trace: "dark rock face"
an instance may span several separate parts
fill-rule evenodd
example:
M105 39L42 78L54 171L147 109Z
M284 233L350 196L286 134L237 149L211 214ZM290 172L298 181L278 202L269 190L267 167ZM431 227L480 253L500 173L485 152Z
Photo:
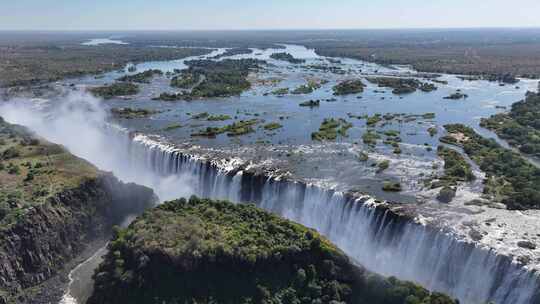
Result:
M443 203L450 203L454 198L456 194L456 189L451 187L443 187L437 196L437 200Z
M16 297L18 302L25 302L32 303L31 299L26 300L25 290L37 286L58 273L67 262L78 255L89 241L106 236L114 224L118 224L125 215L140 213L155 202L155 196L152 190L138 185L122 183L111 175L105 174L96 179L90 180L82 184L77 188L64 191L51 198L45 203L31 210L13 226L0 231L0 303L9 302Z
M517 245L522 248L531 249L529 250L534 250L536 249L536 245L533 243L529 241L518 241Z

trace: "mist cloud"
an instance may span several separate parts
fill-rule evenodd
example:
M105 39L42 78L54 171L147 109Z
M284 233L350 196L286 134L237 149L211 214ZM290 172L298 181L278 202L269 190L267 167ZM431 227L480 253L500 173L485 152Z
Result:
M161 201L193 195L194 193L190 185L193 181L189 175L161 175L147 168L143 162L130 153L130 138L128 132L117 126L107 122L108 113L100 100L86 93L77 91L70 91L57 98L50 100L32 100L17 98L0 104L0 115L8 122L25 126L49 141L65 146L71 153L88 161L100 169L106 171L110 171L121 180L125 182L132 182L153 188Z

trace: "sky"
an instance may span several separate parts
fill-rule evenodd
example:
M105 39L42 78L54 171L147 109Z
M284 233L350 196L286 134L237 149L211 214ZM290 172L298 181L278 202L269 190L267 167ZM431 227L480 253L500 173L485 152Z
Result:
M540 27L540 0L357 0L162 0L0 0L0 30L219 30L248 29L360 29L383 28L434 28L477 27Z

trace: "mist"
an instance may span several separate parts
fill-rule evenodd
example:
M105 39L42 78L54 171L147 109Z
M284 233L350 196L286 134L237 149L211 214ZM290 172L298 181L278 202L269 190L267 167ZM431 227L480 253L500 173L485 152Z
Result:
M158 196L160 201L164 201L192 195L194 191L190 185L193 181L189 175L166 175L153 172L144 166L144 161L132 158L130 151L130 136L128 131L108 122L109 114L100 100L87 93L78 91L69 91L56 98L49 100L33 100L18 98L0 104L0 115L8 122L25 126L50 142L63 145L73 154L88 161L101 170L112 172L116 177L125 182L132 182L152 188Z

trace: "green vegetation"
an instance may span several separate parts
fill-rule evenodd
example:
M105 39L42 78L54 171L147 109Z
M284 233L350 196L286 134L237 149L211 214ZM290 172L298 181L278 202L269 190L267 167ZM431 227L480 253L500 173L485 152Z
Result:
M493 116L487 119L482 119L481 126L487 128L496 132L498 136L505 140L511 145L518 148L523 153L540 157L540 95L535 93L529 92L524 100L514 103L509 113L499 114Z
M284 61L294 64L300 64L305 63L305 60L301 59L294 58L291 54L283 52L281 53L275 53L271 55L270 54L270 58L277 60Z
M378 169L377 172L380 173L381 173L389 168L390 164L389 160L383 160L377 164Z
M152 70L148 70L132 75L126 75L117 79L118 81L129 82L146 83L150 83L151 79L155 76L159 76L163 75L163 71L156 69Z
M202 75L206 78L190 92L192 97L225 97L237 95L250 88L250 84L246 79L250 70L257 69L262 62L251 59L244 59L240 60L225 60L217 62L204 60L186 62L191 67L187 70L196 75Z
M164 131L170 131L178 129L184 127L183 125L179 124L171 124L164 128Z
M430 83L422 83L420 87L418 88L422 91L428 93L426 92L431 92L436 90L438 89L434 84Z
M300 95L305 94L309 94L318 89L321 87L321 84L317 82L313 81L308 81L308 83L300 86L291 91L291 94Z
M431 128L427 128L429 129L427 130L430 136L433 137L438 134L438 129L435 127L429 127Z
M183 89L190 89L198 83L200 79L200 75L197 75L192 73L185 70L183 70L180 75L174 76L171 80L170 85L171 87L175 87Z
M276 122L271 122L273 123L269 123L265 125L264 124L264 129L270 131L282 128L283 126L280 124Z
M540 73L540 43L534 41L535 33L523 31L515 33L477 29L472 31L457 33L452 30L444 30L436 33L416 31L410 35L403 35L402 31L374 33L350 33L342 36L342 40L332 39L336 37L329 35L321 35L319 40L305 42L307 46L316 49L317 54L324 56L337 57L348 57L377 63L385 65L404 64L411 64L415 70L433 73L447 73L465 75L479 75L485 78L498 78L502 80L507 73L514 76L537 77Z
M359 153L358 156L359 161L364 162L365 162L369 160L369 155L365 152L363 151Z
M378 113L368 117L367 116L366 123L368 127L372 127L374 126L381 121L382 121L382 115Z
M169 101L188 100L188 101L193 99L188 95L181 93L169 93L163 92L165 93L161 93L158 97L153 98L153 100Z
M312 108L315 107L319 107L320 105L320 100L308 100L310 101L303 102L299 104L299 106L304 107L308 107Z
M76 158L60 146L48 143L37 138L24 127L8 124L0 116L0 229L5 229L16 222L33 207L43 204L51 197L67 189L76 188L86 181L97 177L98 170L83 160Z
M388 192L398 192L402 191L402 187L400 183L398 182L393 182L387 181L383 183L383 185L382 190Z
M207 118L208 121L224 121L232 119L233 118L229 115L223 114L219 114L221 115L209 115Z
M112 108L111 111L112 115L116 117L127 119L140 118L144 118L150 116L154 114L159 113L159 111L145 109L139 108Z
M178 59L206 54L211 50L196 48L151 48L143 46L118 45L83 46L67 42L65 40L46 43L42 43L40 38L33 41L15 41L7 45L0 45L0 86L27 85L58 80L69 77L77 77L89 74L98 74L123 68L126 64L146 61Z
M363 134L362 137L363 143L369 146L374 147L377 143L378 140L381 139L381 136L375 132L371 130L369 130Z
M518 154L508 149L503 148L494 139L486 139L477 134L474 130L466 126L458 124L444 126L449 133L446 142L462 147L467 154L486 174L485 188L484 191L486 195L490 195L494 199L503 203L510 209L523 209L532 208L536 209L540 208L540 169L534 166Z
M365 85L361 80L346 80L339 83L335 86L333 87L334 95L338 96L352 94L362 93L364 89Z
M422 118L428 120L434 119L436 116L436 114L431 112L427 113L422 114Z
M220 134L227 133L227 136L239 136L247 134L254 132L253 126L259 122L257 119L253 119L249 120L243 120L237 121L231 124L221 127L208 127L202 131L191 134L192 137L208 137L213 138Z
M261 64L266 62L252 59L246 59L236 60L226 59L221 61L203 60L192 60L185 63L190 67L186 70L182 71L182 75L172 79L171 85L182 88L189 88L195 86L188 92L184 92L173 94L167 93L163 93L155 99L168 101L181 100L189 100L205 98L224 97L236 96L249 89L251 85L247 79L249 73L253 70L257 70Z
M398 137L400 135L400 131L398 130L386 130L385 132L384 130L384 135L390 137Z
M442 98L445 98L443 99L457 100L469 98L467 94L464 94L458 91L448 96Z
M208 117L211 115L207 112L203 112L201 113L195 114L191 116L193 120L194 119L198 119L197 120L209 118Z
M352 124L343 119L337 119L332 118L328 119L325 119L321 124L319 131L311 133L312 140L319 141L329 141L336 140L339 135L343 137L347 137L347 130L353 126Z
M89 90L93 95L101 97L105 99L111 99L115 97L122 96L126 96L135 95L139 93L139 87L133 83L125 82L117 82L112 84L99 87L94 87Z
M226 57L238 55L245 55L252 54L253 52L253 50L249 48L238 47L238 48L227 49L224 53L217 55L212 57L212 59L220 59L224 57Z
M447 186L456 186L458 182L469 182L475 179L471 166L460 153L452 149L443 146L439 146L437 150L437 155L444 160L444 175L440 179L438 186L442 185Z
M289 94L289 88L281 88L277 89L271 92L272 96L273 95L281 96Z
M145 213L137 219L126 230L117 230L108 247L109 251L94 275L95 285L94 293L89 300L89 304L129 303L134 304L167 303L240 303L361 303L384 304L456 304L453 300L439 293L430 294L427 290L413 283L400 281L394 278L383 278L355 265L337 248L317 232L250 205L237 205L224 201L214 201L192 197L188 200L183 199L165 203Z
M423 83L418 80L410 78L384 77L371 77L366 79L372 83L376 84L380 87L385 87L393 89L393 94L399 95L412 93L419 89L425 92L430 92L437 89L434 84Z
M454 198L456 194L456 187L444 186L443 187L439 192L436 198L437 198L437 200L443 203L450 203Z

